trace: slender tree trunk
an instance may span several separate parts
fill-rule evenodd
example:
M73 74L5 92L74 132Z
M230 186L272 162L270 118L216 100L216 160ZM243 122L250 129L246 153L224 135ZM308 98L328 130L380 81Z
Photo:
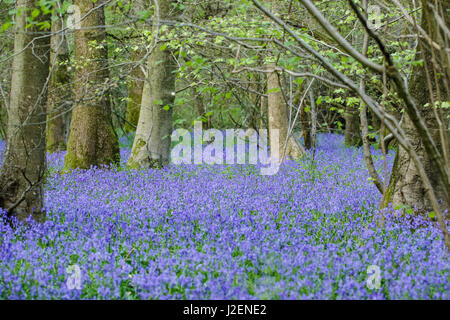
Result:
M381 127L381 124L380 119L378 119L372 111L370 111L367 113L371 115L371 126L372 126L374 131L379 131Z
M81 168L86 169L92 166L106 165L119 162L120 158L118 140L112 125L109 94L106 82L109 76L107 60L108 56L105 42L105 31L104 27L105 23L103 0L96 1L95 3L90 0L75 0L74 4L78 6L82 17L89 13L81 23L81 29L75 30L75 49L76 61L75 84L75 108L73 109L65 164L67 169Z
M266 129L268 128L268 117L267 119L268 111L268 97L263 95L261 95L260 98L260 115L259 128ZM266 84L261 86L261 91L264 92L265 92L266 86Z
M196 88L192 88L191 91L192 96L194 100L195 107L196 107L198 114L201 118L204 118L203 129L206 130L210 129L211 117L212 116L206 116L207 112L204 101L202 95L202 93L197 93Z
M269 137L269 141L271 148L271 152L274 152L271 147L278 145L279 147L279 155L281 159L290 157L294 159L299 159L305 152L305 151L299 142L295 138L292 133L286 141L289 127L288 111L282 93L280 89L279 78L277 72L273 71L273 72L268 73L267 82L267 91L269 92L268 101L268 115ZM279 141L273 141L272 139L277 137L272 135L272 130L278 130ZM274 65L268 65L269 70L275 70L274 69Z
M302 128L304 141L305 147L305 149L309 150L312 146L311 141L310 122L308 114L305 109L306 109L306 102L304 102L301 107L300 116L300 120Z
M432 105L432 97L437 101L437 93L439 88L441 101L448 101L449 97L442 76L436 83L433 71L433 57L430 46L426 40L420 38L418 50L415 60L424 59L424 66L415 66L409 85L409 91L421 109L421 113L430 131L434 141L436 141L442 153L449 150L448 142L443 145L439 132L439 126L432 107L426 105ZM394 206L401 205L406 205L417 209L417 214L424 214L433 210L430 201L425 196L425 189L418 172L411 158L403 148L399 146L388 188L383 201L384 207L391 202ZM408 115L404 112L402 127L417 153L434 188L434 192L443 210L449 209L449 204L437 168L432 163L426 151L421 138ZM438 42L438 29L431 18L433 14L425 1L422 1L422 28L427 31L433 40ZM449 125L448 110L441 110L446 113L441 120L447 130ZM443 6L444 10L450 7L450 0L436 1ZM450 22L450 14L447 9L445 18L447 26ZM432 96L428 88L427 82L431 83L432 89ZM447 141L449 137L449 130L445 131ZM435 49L435 55L439 54Z
M311 131L310 131L312 143L312 150L313 148L312 154L312 158L314 162L315 157L316 147L317 129L316 124L317 126L317 107L315 98L314 89L315 88L311 87L309 92L310 96L311 112Z
M301 108L300 113L300 122L302 129L304 141L305 149L309 150L312 146L311 131L311 127L312 127L310 118L309 114L306 110L306 108L307 104L305 99L300 107ZM293 100L293 104L297 107L300 102L300 101L302 94L301 86L299 86L299 88L296 93Z
M197 110L199 116L202 117L204 116L205 112L205 110L202 97L201 97L200 93L197 93L195 87L194 87L192 88L191 89L191 94L194 100L195 106L195 107Z
M70 75L65 64L69 60L66 38L64 33L57 33L59 31L62 30L62 21L55 15L56 20L52 21L52 33L56 33L51 38L51 46L50 61L52 72L50 79L48 91L47 112L48 119L47 124L47 151L50 153L66 149L66 111L65 104L67 96L66 94L70 80Z
M137 130L130 157L127 164L130 168L151 167L159 167L168 163L170 158L173 104L175 97L175 85L177 65L169 48L161 49L162 43L156 43L148 61L149 76L144 85L140 114ZM155 14L156 19L176 20L179 9L174 9L175 0L158 0L159 8L159 17ZM153 29L155 40L157 37L158 27L155 25Z
M142 70L141 66L136 66L130 74L130 84L128 90L128 100L126 117L127 123L125 123L124 129L127 133L135 131L138 123L143 90L145 78L145 76ZM133 61L137 62L142 59L145 54L145 50L140 50L133 52Z
M7 138L7 112L6 107L2 101L0 101L0 140L6 140Z
M384 195L385 191L385 186L376 169L373 160L370 148L369 133L368 123L367 116L367 107L361 100L360 105L360 119L361 135L363 146L363 150L365 162L369 173L372 180L380 193ZM369 43L369 37L368 33L364 33L363 42L362 55L367 56L368 47ZM366 78L363 76L360 81L360 89L364 92L366 87L365 84ZM362 1L363 10L366 12L368 7L367 0ZM367 19L367 13L363 16Z
M15 41L9 110L8 127L8 137L6 154L0 174L0 207L8 211L8 215L16 217L20 220L24 220L31 215L37 221L45 220L45 213L43 209L43 182L46 169L46 144L45 133L46 111L46 87L49 70L49 62L50 36L42 37L42 30L34 26L26 28L28 23L27 18L35 8L39 8L38 1L19 0L15 3L19 13L15 19ZM49 21L50 17L41 14L33 19L37 22ZM35 32L40 32L41 37L37 38ZM32 40L34 46L28 46Z
M262 91L261 77L259 73L254 73L253 77L249 77L249 81L253 81L250 85L254 92L250 92L248 93L250 109L249 111L251 115L250 118L250 126L257 130L258 128L262 129L266 128L261 126L262 120L261 118L260 120L262 107L261 105L263 101L262 97L259 93L263 92Z

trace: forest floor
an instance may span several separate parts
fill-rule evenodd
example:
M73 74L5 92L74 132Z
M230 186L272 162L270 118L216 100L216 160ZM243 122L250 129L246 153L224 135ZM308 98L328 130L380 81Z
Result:
M159 170L127 170L120 166L108 170L95 168L85 171L60 172L64 159L64 152L48 156L50 172L45 185L47 220L44 224L21 226L14 230L0 222L0 299L90 299L366 299L450 299L449 258L435 222L396 217L393 209L385 210L386 221L383 229L378 226L380 194L369 179L361 148L345 148L342 135L320 134L315 164L308 159L297 162L287 161L274 176L262 176L254 165L193 165L169 166ZM380 151L374 150L376 167L382 172L383 164ZM390 169L395 154L391 150L387 160ZM127 160L129 149L122 149L122 160ZM0 143L0 155L4 150L4 142Z

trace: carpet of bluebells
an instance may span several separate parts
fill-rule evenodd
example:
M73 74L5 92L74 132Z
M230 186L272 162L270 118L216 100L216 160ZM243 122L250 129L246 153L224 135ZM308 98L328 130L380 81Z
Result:
M45 185L47 221L40 225L32 223L14 229L0 222L0 299L450 299L449 257L443 244L436 222L401 218L391 209L384 212L386 219L384 229L378 227L380 195L368 178L361 149L344 147L342 135L322 134L319 138L315 164L308 160L284 163L277 175L263 176L256 165L213 166L171 165L160 170L126 170L123 165L108 170L95 168L62 173L64 153L48 155L49 175ZM379 289L367 287L369 265L379 265L381 281ZM69 286L68 279L74 274L66 268L77 265L81 271L80 289ZM377 166L382 173L383 163L379 150L374 150ZM126 161L130 149L122 148L122 162ZM392 165L394 154L391 150L387 164ZM0 141L0 154L5 151L5 143Z

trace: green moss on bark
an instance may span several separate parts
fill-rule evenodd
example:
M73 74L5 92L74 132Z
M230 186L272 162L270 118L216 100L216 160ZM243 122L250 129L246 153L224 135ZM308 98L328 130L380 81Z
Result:
M127 109L126 118L127 122L126 122L124 127L124 131L128 133L135 131L138 123L140 111L140 107L142 98L142 86L140 86L133 80L130 86Z
M380 207L382 208L386 208L392 201L395 189L396 184L397 184L399 176L398 172L399 172L398 164L399 162L399 155L398 150L394 161L394 162L390 179L390 182L387 189L386 190L383 200Z

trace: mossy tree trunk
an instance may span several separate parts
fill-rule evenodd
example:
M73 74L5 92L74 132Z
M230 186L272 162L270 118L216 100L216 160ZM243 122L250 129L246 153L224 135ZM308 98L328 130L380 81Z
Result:
M127 122L125 124L124 129L126 133L133 132L136 130L139 118L140 108L145 78L143 71L140 65L134 67L134 68L130 74L130 83L128 89L128 99L126 117ZM132 54L133 61L138 62L143 58L145 54L144 50L139 49Z
M59 33L62 29L63 24L59 17L55 15L56 20L52 22L52 29L51 46L50 61L52 73L50 79L48 91L47 110L47 151L50 153L66 149L66 106L68 86L70 79L70 74L67 68L68 56L68 51L65 33Z
M348 146L362 146L362 140L360 132L360 125L359 112L357 108L348 107L344 115L345 123L345 144Z
M6 106L0 99L0 140L6 140L7 138L7 111Z
M424 214L433 210L430 202L425 195L425 189L417 169L408 153L400 146L397 153L388 188L383 201L383 207L391 203L395 206L408 206L414 209L417 214ZM415 59L419 60L423 58L421 51L423 49L424 59L424 65L414 67L412 77L409 84L409 91L421 110L421 114L427 125L433 138L442 152L449 149L448 144L443 146L439 133L439 127L432 107L426 105L431 103L432 97L427 87L427 79L431 80L433 100L437 100L438 86L440 90L440 100L448 101L449 96L442 76L436 83L433 71L434 67L431 49L427 41L421 38ZM450 204L447 200L437 168L433 165L426 151L422 140L410 118L404 112L402 127L417 153L434 188L434 192L443 210L448 209ZM423 13L421 27L427 31L433 40L438 42L438 29L431 18L433 14L426 2L422 1ZM445 113L442 119L445 129L449 127L448 110L441 110ZM450 7L450 0L437 1L445 9ZM450 22L450 14L447 9L445 18L447 26ZM447 141L450 132L446 129ZM434 55L440 54L436 50Z
M81 23L81 28L75 31L75 81L74 88L76 105L73 109L65 164L66 169L82 168L86 169L92 166L106 165L119 162L120 156L117 136L112 126L109 93L107 82L109 76L107 59L108 55L105 40L105 29L101 26L105 25L104 7L100 5L105 1L101 0L94 3L90 0L75 0L74 4L78 6L82 18L91 11Z
M9 107L7 148L0 174L0 207L8 211L8 216L23 220L31 215L36 221L43 221L46 213L42 210L43 204L43 182L46 169L46 140L45 133L47 89L46 84L49 71L49 62L50 36L42 37L42 30L34 25L26 29L28 23L27 19L35 8L39 8L38 1L18 0L16 4L17 12L22 12L15 17L15 30L14 53ZM50 21L50 16L41 14L33 19L37 22ZM36 32L40 32L41 37L36 38ZM32 47L28 44L34 40Z
M301 106L299 107L301 108L300 115L300 120L303 134L305 149L309 150L312 146L311 132L310 127L311 129L311 123L310 119L309 114L306 110L306 102L303 102Z
M130 157L128 160L127 165L132 168L149 167L159 167L168 163L170 159L171 135L173 127L172 123L173 105L175 97L175 85L177 65L174 59L170 48L168 47L162 50L163 42L158 42L149 57L148 64L148 70L149 74L144 84L143 93L138 125ZM167 20L176 20L180 11L173 6L178 2L174 0L159 0L159 18ZM153 28L154 40L159 29L156 25Z

